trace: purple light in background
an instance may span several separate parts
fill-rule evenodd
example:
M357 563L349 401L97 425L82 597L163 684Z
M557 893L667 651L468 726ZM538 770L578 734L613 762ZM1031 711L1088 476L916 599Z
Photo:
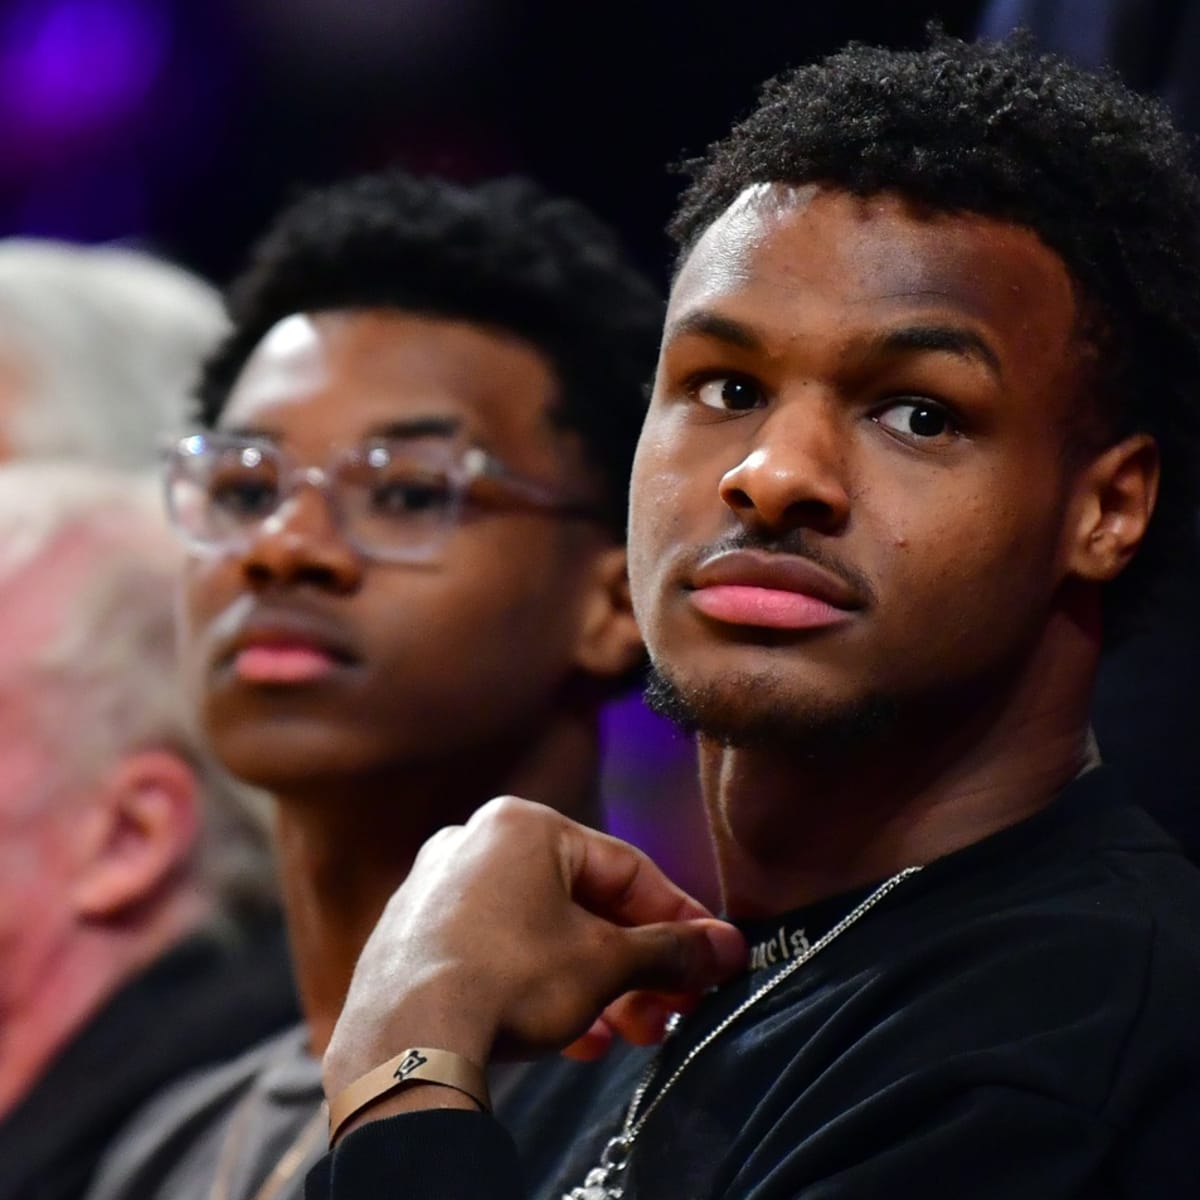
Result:
M691 738L679 733L672 725L648 711L638 697L631 696L606 708L602 721L602 737L606 749L602 781L608 830L642 848L688 891L711 906L718 903L710 844L699 796L696 748Z
M160 0L0 0L0 231L98 241L141 236L152 229L164 200L201 176L225 115L232 37L225 4L219 0L198 4Z
M6 113L10 134L30 143L47 139L60 142L120 121L132 113L145 98L165 62L170 39L169 14L140 0L25 0L9 9L0 27L0 106Z
M85 164L66 178L54 176L44 182L34 181L9 214L6 231L19 235L61 238L74 241L107 241L114 237L128 236L142 229L146 219L146 193L143 179L132 164L119 171L96 171Z

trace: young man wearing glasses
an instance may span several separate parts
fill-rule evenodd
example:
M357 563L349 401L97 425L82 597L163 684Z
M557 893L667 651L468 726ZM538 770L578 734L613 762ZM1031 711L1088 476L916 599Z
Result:
M204 429L181 440L167 457L168 510L190 550L181 606L183 643L196 709L219 757L233 773L276 797L278 860L306 1025L281 1041L165 1097L113 1152L95 1195L246 1198L301 1195L304 1172L327 1141L318 1067L362 943L426 837L504 791L538 797L587 823L597 819L598 708L641 669L642 650L628 601L623 543L627 482L662 312L652 288L626 263L608 233L580 208L513 180L466 190L396 174L362 179L311 197L283 216L232 293L233 334L207 368L200 402Z

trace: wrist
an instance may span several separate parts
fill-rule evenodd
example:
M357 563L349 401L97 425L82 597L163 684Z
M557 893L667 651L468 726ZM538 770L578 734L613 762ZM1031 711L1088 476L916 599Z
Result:
M358 1124L365 1115L372 1119L417 1108L463 1107L463 1099L483 1112L490 1112L491 1105L485 1074L480 1066L455 1053L432 1047L410 1047L367 1072L340 1091L329 1095L329 1126L331 1144L352 1121ZM393 1097L413 1092L422 1094L401 1104L391 1102ZM434 1091L446 1092L451 1095L435 1098Z
M390 1007L356 1008L348 1004L338 1021L322 1062L325 1093L331 1099L356 1080L411 1046L433 1047L455 1054L483 1069L489 1064L500 1021L478 1002L476 989L444 972L423 983L410 985Z

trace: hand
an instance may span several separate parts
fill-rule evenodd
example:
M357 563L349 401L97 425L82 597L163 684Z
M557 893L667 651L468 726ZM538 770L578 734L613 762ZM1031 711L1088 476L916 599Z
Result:
M746 951L742 936L672 884L644 854L619 840L584 827L543 806L508 797L490 802L465 825L443 829L423 847L406 882L394 894L362 952L325 1060L326 1089L330 1095L408 1045L427 1045L454 1051L482 1064L494 1056L528 1057L559 1049L588 1033L582 1047L588 1055L603 1045L611 1027L639 1039L661 1027L666 1008L695 997L743 967Z

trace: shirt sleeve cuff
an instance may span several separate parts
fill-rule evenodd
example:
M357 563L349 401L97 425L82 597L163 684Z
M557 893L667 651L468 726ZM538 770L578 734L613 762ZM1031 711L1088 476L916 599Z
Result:
M515 1145L506 1130L492 1117L481 1112L442 1109L411 1113L370 1122L352 1131L310 1171L306 1184L306 1200L374 1200L378 1197L402 1197L423 1200L522 1200L523 1190Z

